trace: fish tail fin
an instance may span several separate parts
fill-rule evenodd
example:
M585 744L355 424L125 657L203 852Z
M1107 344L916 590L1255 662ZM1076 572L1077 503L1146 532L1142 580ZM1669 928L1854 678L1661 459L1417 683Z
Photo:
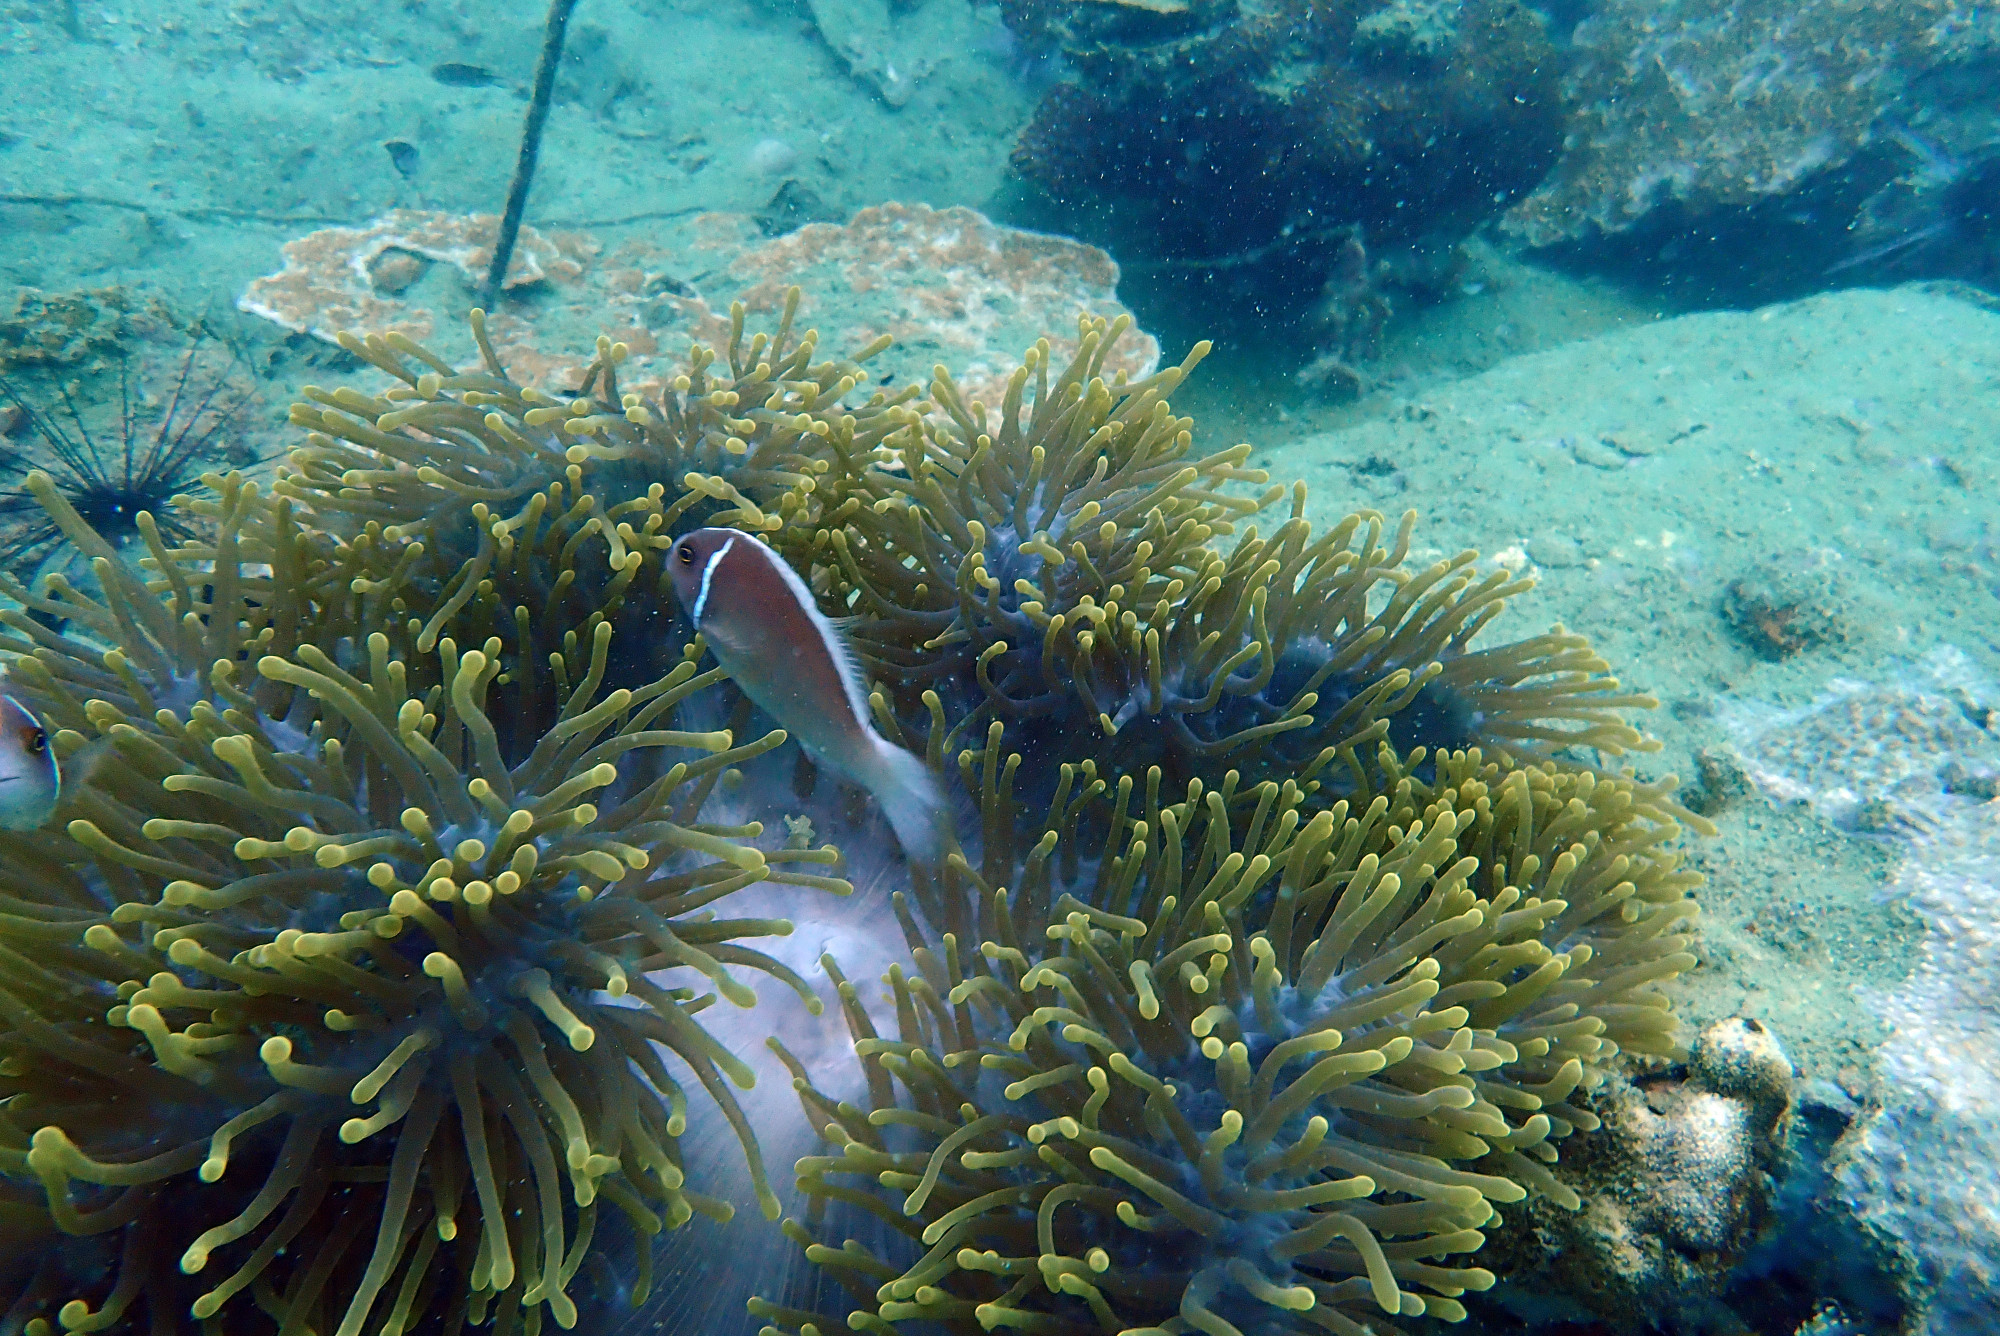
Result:
M950 829L949 816L940 784L921 758L878 737L875 782L869 786L894 830L904 852L912 861L933 865L941 863Z

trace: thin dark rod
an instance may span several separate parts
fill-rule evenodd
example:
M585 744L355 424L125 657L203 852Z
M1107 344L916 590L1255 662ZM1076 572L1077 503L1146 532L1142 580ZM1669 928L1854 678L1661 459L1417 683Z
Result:
M481 293L481 304L489 311L496 311L533 179L567 27L576 0L551 0L533 89L516 166L489 269Z

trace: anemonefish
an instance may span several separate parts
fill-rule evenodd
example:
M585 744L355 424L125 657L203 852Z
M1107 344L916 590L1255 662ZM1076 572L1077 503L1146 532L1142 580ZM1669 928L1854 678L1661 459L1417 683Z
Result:
M0 696L0 829L20 831L38 828L49 820L57 804L61 782L60 768L48 735L39 719L11 696Z
M886 741L871 724L867 699L852 653L834 626L819 611L808 588L787 563L749 533L707 527L684 536L670 549L668 567L678 598L720 664L752 700L780 724L814 762L859 783L876 798L909 858L933 865L942 858L947 818L941 789L921 758Z

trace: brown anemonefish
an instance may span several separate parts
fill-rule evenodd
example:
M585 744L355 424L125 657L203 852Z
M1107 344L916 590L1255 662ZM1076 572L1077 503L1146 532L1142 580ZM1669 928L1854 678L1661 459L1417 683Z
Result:
M921 759L887 741L872 726L865 692L851 652L833 625L819 612L807 587L787 563L749 533L708 527L678 539L668 555L668 568L679 599L722 667L757 705L773 717L816 763L859 783L876 798L909 858L934 865L942 858L947 821L942 793Z
M47 733L38 718L12 697L0 695L0 829L19 831L37 829L49 820L60 796L61 778L60 769Z

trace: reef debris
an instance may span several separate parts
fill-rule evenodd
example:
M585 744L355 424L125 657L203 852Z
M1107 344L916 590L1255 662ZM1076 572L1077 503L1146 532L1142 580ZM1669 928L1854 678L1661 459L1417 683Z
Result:
M807 0L801 5L828 51L843 64L856 84L896 112L908 105L927 79L951 58L947 55L960 34L941 13L906 0Z
M358 228L330 227L283 244L284 269L251 281L237 303L239 309L293 331L333 341L342 330L396 331L418 340L434 333L436 315L403 299L435 263L454 268L468 296L484 282L499 224L497 215L395 209ZM502 287L509 289L547 282L574 283L582 274L595 245L574 235L553 239L524 226Z
M1395 309L1394 300L1383 288L1358 229L1339 246L1335 263L1322 288L1320 298L1313 313L1318 354L1294 375L1301 384L1330 400L1359 398L1373 383L1361 367L1379 353L1383 331Z
M1584 1101L1604 1122L1598 1134L1573 1146L1553 1172L1580 1198L1580 1209L1562 1212L1537 1199L1494 1244L1495 1265L1508 1278L1495 1299L1529 1323L1583 1321L1633 1336L1662 1329L1705 1330L1734 1269L1755 1242L1771 1210L1794 1103L1794 1068L1773 1032L1755 1019L1733 1018L1703 1029L1685 1065L1612 1076Z
M0 375L17 374L24 368L85 368L109 365L133 339L181 332L184 326L158 297L122 285L67 292L48 292L33 288L17 289L0 315Z
M2000 805L1993 798L2000 765L2000 689L1955 648L1942 647L1873 681L1837 680L1822 698L1797 711L1732 701L1722 715L1758 788L1777 801L1807 803L1830 820L1892 842L1903 857L1886 895L1903 897L1928 928L1913 970L1900 986L1867 1000L1891 1036L1878 1048L1876 1097L1834 1148L1838 1206L1899 1258L1907 1330L1929 1336L1992 1329L2000 1319L2000 1194L1992 1170L2000 1149L1990 1110L2000 1102L2000 1051L1992 1018L2000 1004Z
M1995 730L2000 695L1959 650L1948 647L1933 651L1883 682L1834 677L1820 696L1801 708L1781 709L1750 701L1725 700L1718 711L1749 777L1766 795L1781 802L1806 803L1835 825L1877 833L1930 834L1972 818L1994 794L1993 783L2000 774L2000 739Z
M929 384L936 366L947 366L965 398L999 406L1021 350L1048 336L1057 358L1067 361L1076 354L1078 317L1087 314L1114 320L1129 313L1116 297L1120 268L1103 249L1065 238L1004 226L969 208L893 203L862 209L846 224L813 223L744 252L729 264L729 279L748 286L743 298L753 309L770 306L774 295L795 284L817 293L840 294L839 325L858 341L885 334L894 341L883 357L883 372L895 383ZM1137 383L1154 374L1161 354L1157 339L1133 327L1107 354L1102 374Z
M577 392L592 361L550 350L592 347L600 334L627 346L623 379L629 388L658 390L691 344L722 345L730 336L732 303L709 304L701 290L737 291L752 316L776 317L795 286L813 294L805 314L863 345L886 334L895 340L892 354L874 368L879 381L926 384L939 363L955 367L970 392L996 404L1018 352L1052 329L1060 347L1082 312L1125 313L1115 296L1119 268L1097 247L996 224L974 210L890 203L861 210L845 224L814 223L772 240L747 215L703 214L666 241L629 241L607 252L587 233L525 231L511 283L546 289L531 309L510 302L487 312L487 337L505 371L525 388L562 396ZM286 244L287 268L249 284L239 308L334 344L348 331L435 341L469 307L494 224L492 218L403 210L364 228L327 228ZM1158 342L1137 331L1118 348L1113 366L1136 380L1152 373ZM457 272L446 295L420 282L432 262L448 262Z
M1763 658L1777 660L1807 651L1848 642L1856 638L1849 609L1850 597L1838 553L1819 551L1768 554L1751 571L1727 582L1720 604L1721 617L1733 635L1746 649Z

